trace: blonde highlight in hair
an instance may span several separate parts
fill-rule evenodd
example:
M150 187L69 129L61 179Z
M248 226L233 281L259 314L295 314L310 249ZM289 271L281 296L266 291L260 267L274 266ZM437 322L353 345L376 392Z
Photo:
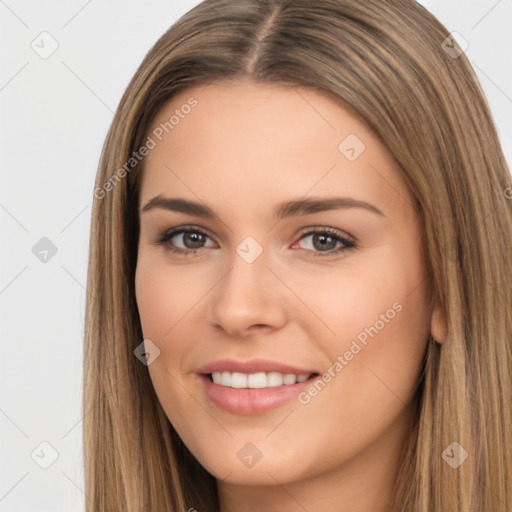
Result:
M441 305L447 320L447 337L441 344L430 338L415 404L416 423L405 446L392 506L393 512L508 511L512 500L512 271L512 203L503 193L510 187L510 176L486 100L466 57L451 58L440 46L450 33L427 11L414 1L298 0L207 0L187 13L163 35L146 56L122 98L104 145L96 181L98 191L144 142L150 123L164 103L179 91L194 85L243 80L287 86L313 88L352 108L384 142L401 167L423 223L432 299ZM215 479L201 467L182 442L160 406L146 368L132 353L143 339L135 298L134 279L137 261L139 192L143 161L106 194L94 200L91 231L84 357L84 451L87 510L146 512L201 510L216 511L219 507ZM455 470L442 460L442 451L455 440L470 454L468 460Z

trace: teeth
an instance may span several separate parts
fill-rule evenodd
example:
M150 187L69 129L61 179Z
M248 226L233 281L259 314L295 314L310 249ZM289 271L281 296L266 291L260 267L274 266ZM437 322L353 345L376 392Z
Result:
M234 372L231 375L231 381L230 386L234 388L246 388L247 386L247 374L246 374Z
M219 380L222 379L221 382L224 382L226 386L231 386L231 373L226 371L222 372L215 372L221 375L218 378Z
M284 374L277 372L262 372L251 374L247 374L235 372L222 371L224 372L212 372L212 379L215 384L235 388L253 388L251 389L274 387L284 385L292 385L298 382L299 383L306 381L310 376L310 374L301 375L289 374Z
M283 384L290 385L295 383L296 381L296 376L293 374L285 374L283 377Z
M283 385L283 374L276 372L270 372L266 375L267 385L268 387L272 387L279 386Z
M253 374L249 374L247 377L247 387L252 388L263 388L267 386L267 378L264 372L260 372L260 373Z

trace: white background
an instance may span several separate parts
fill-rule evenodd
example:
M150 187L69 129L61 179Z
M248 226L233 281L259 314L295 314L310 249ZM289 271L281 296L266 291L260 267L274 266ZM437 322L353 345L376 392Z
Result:
M2 343L0 365L0 512L83 511L84 504L81 444L81 367L88 237L94 179L104 138L124 89L150 47L177 18L199 2L195 0L166 1L160 0L122 2L118 0L28 1L0 0L0 49L2 63L0 73L0 152L1 156L0 225L2 229L0 271L0 338ZM493 111L508 161L512 163L512 0L426 0L422 2L452 31L458 31L470 45L466 52L477 72ZM49 32L60 46L48 59L42 59L30 46L43 30ZM50 238L58 252L44 264L31 251L42 237ZM31 457L41 463L51 462L52 450L41 442L48 442L59 455L49 469L42 469Z

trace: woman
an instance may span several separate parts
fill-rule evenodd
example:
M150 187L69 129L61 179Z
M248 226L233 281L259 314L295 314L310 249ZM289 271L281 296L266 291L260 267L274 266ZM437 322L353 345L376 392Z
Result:
M413 1L296 0L205 1L180 19L152 48L126 90L105 143L96 183L91 241L85 345L84 450L88 510L169 511L337 510L363 511L504 511L512 505L511 461L512 220L510 177L486 102L464 54L443 26Z

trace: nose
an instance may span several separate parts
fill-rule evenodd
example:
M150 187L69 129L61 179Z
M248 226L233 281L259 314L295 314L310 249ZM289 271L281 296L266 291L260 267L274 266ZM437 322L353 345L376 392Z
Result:
M235 252L230 262L232 267L211 292L207 316L208 322L212 325L235 338L244 338L261 330L270 331L281 328L285 325L288 315L287 307L289 298L286 294L286 288L283 284L270 269L264 252L255 261L248 263Z

